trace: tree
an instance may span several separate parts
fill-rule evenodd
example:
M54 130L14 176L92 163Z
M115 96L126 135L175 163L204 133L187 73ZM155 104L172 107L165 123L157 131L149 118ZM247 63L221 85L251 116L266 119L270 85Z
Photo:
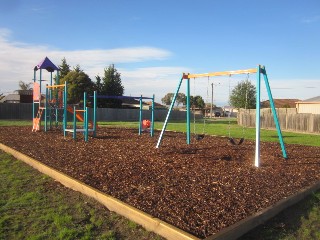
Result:
M170 105L173 99L174 95L174 93L167 93L161 100L163 104L168 105ZM178 94L176 98L176 106L179 106L179 104L185 105L186 101L186 97L184 93L178 93Z
M250 81L243 81L239 82L237 86L233 89L229 99L230 104L234 107L239 109L240 108L255 109L256 107L256 87L249 82Z
M59 65L60 71L60 79L64 78L71 70L70 69L70 65L68 65L66 59L64 58L63 57L61 65Z
M178 93L176 100L177 104L177 106L180 104L185 105L186 103L186 95L183 93Z
M101 93L102 89L102 80L100 76L98 74L96 77L96 81L95 88L98 93Z
M66 82L67 82L68 86L68 103L72 103L74 104L79 103L82 99L83 101L83 95L86 91L88 95L92 95L94 90L94 84L91 80L88 75L81 70L79 71L73 70L68 73L61 81L62 84Z
M203 110L205 106L205 103L202 97L198 95L196 96L190 96L190 104L191 108L195 108Z
M26 83L22 81L19 81L19 86L20 90L32 90L32 83Z
M162 103L166 105L170 105L172 101L174 94L172 93L167 93L161 100Z
M96 88L101 91L99 93L100 95L115 96L122 96L124 92L124 87L121 80L121 75L114 66L113 64L106 68L104 70L104 78L103 76L102 81L101 83L101 79L98 75L96 78L97 79ZM122 101L118 99L101 99L99 102L99 106L106 107L118 108L121 107Z
M79 72L83 71L78 63L75 68L74 66L74 71Z

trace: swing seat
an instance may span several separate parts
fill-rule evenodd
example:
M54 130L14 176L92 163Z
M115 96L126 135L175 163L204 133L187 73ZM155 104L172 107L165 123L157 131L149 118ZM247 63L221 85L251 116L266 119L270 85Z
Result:
M233 145L240 145L244 142L244 138L241 138L239 142L237 144L234 139L230 137L229 140L229 142Z
M198 134L195 136L196 140L201 140L206 136L203 134Z

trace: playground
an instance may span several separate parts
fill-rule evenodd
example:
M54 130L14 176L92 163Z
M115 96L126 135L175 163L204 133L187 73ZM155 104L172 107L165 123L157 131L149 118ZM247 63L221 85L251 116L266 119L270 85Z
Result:
M286 146L288 159L283 158L282 152L278 142L271 143L261 142L260 149L260 168L254 167L255 142L247 139L242 145L233 145L225 138L221 137L207 136L200 141L196 141L192 136L190 145L186 145L186 137L184 133L166 132L162 142L161 148L155 148L160 132L155 130L153 137L146 133L138 135L136 129L112 128L99 127L96 138L89 137L88 143L79 138L73 140L71 135L65 138L59 130L47 132L41 131L36 134L30 134L30 127L0 127L0 142L97 189L198 237L203 238L211 235L259 211L268 207L308 186L320 181L320 148L316 147L291 144Z
M99 95L96 91L92 96L83 95L83 107L68 105L67 95L68 83L59 84L59 77L56 85L52 84L52 72L60 70L47 57L34 68L33 122L32 133L29 126L0 127L0 142L36 160L146 213L178 228L198 238L206 238L270 207L312 185L319 184L320 176L320 147L293 144L285 145L273 100L265 67L260 65L256 68L242 70L196 74L183 74L178 84L161 131L156 131L154 127L154 97L110 96ZM245 130L240 138L234 138L231 134L229 116L228 137L211 136L205 133L205 120L202 133L191 132L190 79L207 78L219 76L243 75L255 74L257 87L256 102L256 126L260 126L260 88L262 76L268 95L276 130L273 137L279 142L261 142L261 127L255 127L255 138L245 139ZM114 99L125 98L139 100L139 125L135 128L117 128L98 126L97 121L97 102L99 98L110 98ZM186 133L170 131L166 130L182 82L186 82ZM45 101L41 96L42 69L50 72L50 85L45 86ZM152 100L150 120L143 117L142 99ZM87 104L90 98L92 105L90 109ZM36 77L39 69L39 78Z

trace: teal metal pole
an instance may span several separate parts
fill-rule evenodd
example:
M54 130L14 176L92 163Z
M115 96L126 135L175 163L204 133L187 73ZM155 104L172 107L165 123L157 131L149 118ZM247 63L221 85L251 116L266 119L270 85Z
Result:
M60 72L61 71L57 70L56 83L54 84L59 85L60 83Z
M141 94L140 100L140 104L139 119L139 135L141 135L142 129L142 96Z
M63 119L63 125L64 133L64 137L66 137L67 120L67 82L65 82L64 92L63 97L63 112L64 110L63 116L64 114Z
M155 95L153 94L152 100L151 111L152 109L151 114L151 123L150 136L153 137L154 135L154 105L155 105L154 103Z
M187 129L187 144L190 144L191 135L190 126L190 80L188 77L187 82L187 94L186 105L187 111L186 115L187 114L186 118L187 120L187 124L186 122L187 126L186 125Z
M40 91L39 89L40 93L39 106L39 110L41 106L42 95L41 91L42 93L42 69L40 69L40 74L39 79ZM39 131L41 128L41 121L42 115L39 120ZM45 109L44 109L45 111L47 110Z
M97 91L94 91L94 101L93 116L93 136L96 137L96 131L97 123L96 125L97 121L96 117L97 113Z
M83 103L84 107L83 105L83 109L85 112L87 102L86 97L86 92L84 92L84 98Z
M76 139L76 128L77 130L76 125L76 108L74 105L73 112L73 139Z
M257 74L256 93L256 137L255 156L255 166L258 167L259 167L260 163L260 111L261 85L261 67L262 66L258 65Z
M49 108L48 110L49 114L49 129L53 128L52 127L52 107L53 105L55 109L54 110L55 112L56 106L55 107L53 103ZM52 102L52 97L53 99L52 93L52 89L48 89L49 95L49 100L51 104ZM52 86L52 80L53 80L52 76L52 72L50 72L50 86Z
M48 96L49 98L48 94L49 96L48 92L48 88L46 86L46 93L45 106L45 110L44 108L45 112L45 124L44 129L46 133L47 131L47 119L48 115L47 117L48 105ZM41 122L41 119L40 120Z
M42 85L42 69L40 69L40 75L39 79L40 87L40 102L41 104L41 99Z
M270 106L272 110L272 112L274 119L278 135L279 140L281 147L283 155L283 156L286 160L287 156L286 150L285 146L281 130L276 111L274 102L271 91L268 79L265 68L263 67L262 71L264 77L265 85L266 83L266 88L267 90L270 103Z
M56 128L58 125L58 121L59 117L58 119L59 112L57 107L55 110L55 124Z
M85 119L85 142L88 142L88 107L85 107L85 113L84 111Z
M52 76L52 72L50 72L50 86L52 86L52 78L53 80ZM52 100L52 93L50 90L49 95L49 99Z
M85 113L86 107L86 92L84 92L83 107L84 112L83 113L83 119L84 117L83 126L84 131L86 128L86 117ZM84 134L84 138L86 134L85 135L85 131L83 134Z
M183 76L179 81L178 86L173 98L168 112L166 118L161 132L157 143L156 148L159 148L160 147L164 132L165 132L169 118L175 102L181 86L183 80Z
M34 120L35 116L35 104L34 99L33 97L33 102L32 115L33 113L32 117ZM33 78L35 84L36 80L36 70L34 70L34 80ZM33 92L34 94L34 91Z
M58 109L60 109L61 103L60 104L61 99L59 99L58 89L55 94L56 102L56 112L55 123L56 127L58 126L59 118L59 113ZM60 77L59 74L60 74L58 69L57 72L55 83L57 85L59 85L60 80L59 77Z

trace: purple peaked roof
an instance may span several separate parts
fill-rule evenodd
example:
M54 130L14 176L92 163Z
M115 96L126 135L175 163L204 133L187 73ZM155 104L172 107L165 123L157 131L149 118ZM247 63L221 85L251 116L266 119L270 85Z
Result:
M47 57L45 57L45 59L39 63L39 64L35 66L34 70L36 71L40 69L45 69L49 72L54 72L55 70L59 70L59 68L53 64L49 58Z

